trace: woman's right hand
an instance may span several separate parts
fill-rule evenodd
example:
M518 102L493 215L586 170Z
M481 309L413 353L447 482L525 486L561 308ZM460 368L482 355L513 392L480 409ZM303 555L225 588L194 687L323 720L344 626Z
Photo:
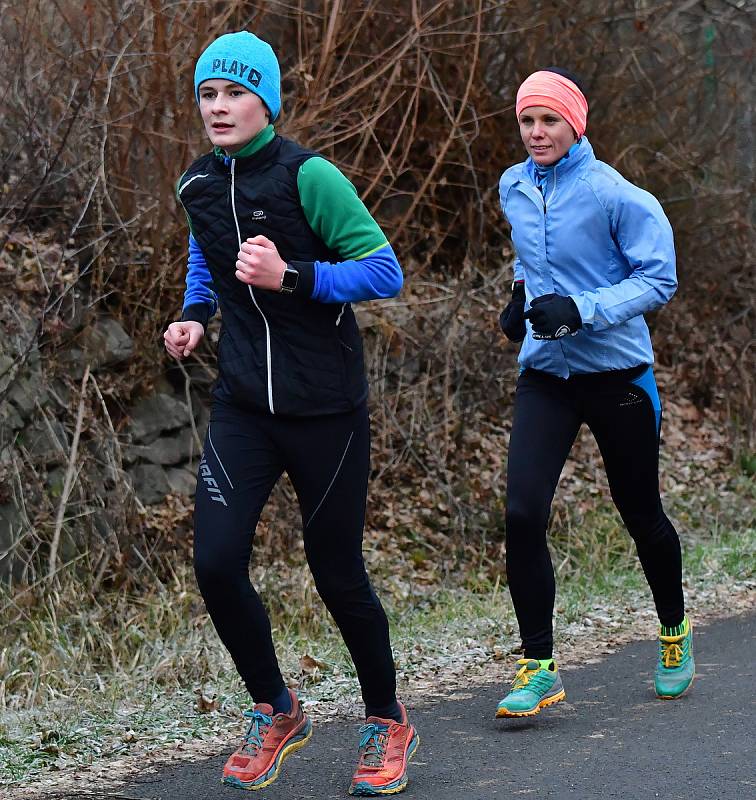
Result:
M502 312L499 319L499 324L502 331L511 342L518 343L523 341L526 335L526 328L524 318L525 290L523 281L517 281L513 284L512 293L512 299Z
M194 351L204 337L205 331L201 323L194 321L178 321L170 324L164 334L165 347L168 354L175 358L180 359L187 357Z

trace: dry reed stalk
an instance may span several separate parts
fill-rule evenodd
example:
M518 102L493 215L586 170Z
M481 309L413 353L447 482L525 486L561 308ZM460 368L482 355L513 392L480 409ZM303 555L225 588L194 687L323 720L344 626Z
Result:
M82 429L86 404L86 389L90 374L90 366L87 365L81 382L80 395L74 431L67 463L62 491L58 507L53 534L51 542L48 569L48 580L51 581L57 572L57 556L59 544L66 508L75 478L79 441Z

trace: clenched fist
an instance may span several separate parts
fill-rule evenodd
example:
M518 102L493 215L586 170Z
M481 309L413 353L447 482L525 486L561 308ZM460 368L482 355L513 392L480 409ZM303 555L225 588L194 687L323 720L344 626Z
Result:
M235 274L238 280L257 288L275 291L280 291L282 275L287 265L281 258L274 243L263 235L248 239L243 243L237 257Z
M204 328L201 323L194 321L178 321L170 324L164 334L164 340L166 351L174 358L181 359L190 355L196 348L204 337Z

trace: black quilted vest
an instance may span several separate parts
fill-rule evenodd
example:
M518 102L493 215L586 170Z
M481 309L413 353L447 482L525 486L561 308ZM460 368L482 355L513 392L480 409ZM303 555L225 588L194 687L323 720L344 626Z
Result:
M248 409L284 415L307 416L348 412L366 402L367 393L361 337L350 304L324 304L300 296L250 288L234 277L239 241L262 234L274 242L282 259L288 262L341 259L310 228L298 199L297 176L300 165L315 154L286 139L278 136L251 157L224 160L211 153L197 159L180 179L179 198L189 217L192 231L206 259L219 300L223 320L218 349L219 378L213 393L220 399Z

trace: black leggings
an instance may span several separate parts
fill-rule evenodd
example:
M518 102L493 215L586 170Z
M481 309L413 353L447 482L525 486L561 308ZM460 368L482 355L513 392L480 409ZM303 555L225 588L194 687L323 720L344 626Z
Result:
M254 701L271 703L285 689L273 645L269 620L262 602L249 580L249 566L255 529L264 504L283 471L287 472L297 493L302 519L306 557L319 593L338 626L356 666L364 701L368 707L385 707L396 701L395 671L386 616L370 584L363 561L362 545L369 464L369 421L366 407L344 414L303 418L283 417L252 413L215 401L199 470L195 512L194 564L199 587L212 620Z
M554 574L546 538L552 500L559 476L582 423L586 423L596 438L604 463L613 500L637 548L638 555L652 593L661 624L675 626L684 620L680 542L674 528L662 509L658 482L658 457L661 410L651 367L643 366L635 369L573 376L566 380L528 368L520 376L516 388L513 425L510 440L507 477L506 546L507 577L523 643L525 657L543 659L552 657L553 639L552 619L555 593Z

